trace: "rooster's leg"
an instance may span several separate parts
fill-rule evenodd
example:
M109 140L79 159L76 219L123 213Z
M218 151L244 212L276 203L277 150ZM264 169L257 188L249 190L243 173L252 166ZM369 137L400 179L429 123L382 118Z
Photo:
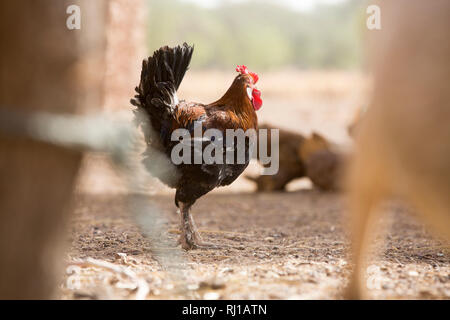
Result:
M181 230L181 235L179 241L183 249L187 250L199 248L199 249L204 248L217 248L217 246L209 243L205 243L202 239L198 231L192 216L190 210L191 205L182 203L180 203Z

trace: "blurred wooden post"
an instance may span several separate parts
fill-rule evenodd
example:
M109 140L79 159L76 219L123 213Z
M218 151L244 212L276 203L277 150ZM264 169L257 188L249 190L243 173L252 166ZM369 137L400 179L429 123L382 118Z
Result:
M106 2L102 0L40 0L0 1L0 42L2 46L0 53L0 108L30 112L42 110L58 113L74 113L86 107L93 108L101 105L102 92L101 88L104 72L104 31ZM11 137L0 133L0 299L50 298L56 282L54 263L64 238L59 237L64 231L64 222L67 217L67 207L82 154L24 138ZM69 30L65 23L69 16L66 12L68 5L78 5L81 9L81 30Z
M107 29L106 34L107 39L106 62L106 75L104 85L104 103L103 108L108 111L113 111L124 110L129 112L131 107L129 101L135 94L134 88L138 84L143 59L146 58L147 51L146 46L146 11L145 0L109 0Z

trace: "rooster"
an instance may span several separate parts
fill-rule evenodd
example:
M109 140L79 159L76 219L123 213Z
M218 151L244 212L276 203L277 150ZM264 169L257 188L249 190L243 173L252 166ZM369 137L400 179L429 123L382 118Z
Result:
M193 219L190 210L196 200L217 187L229 185L236 180L248 165L251 145L250 139L246 139L245 148L245 163L233 163L193 164L184 163L174 164L170 159L173 148L177 142L171 140L172 132L177 129L187 129L190 133L194 132L195 125L201 124L202 131L209 129L219 130L225 137L225 129L241 129L245 132L249 129L257 129L257 118L256 111L262 107L261 93L255 86L258 80L258 74L249 71L246 66L238 66L236 70L238 74L225 94L215 102L208 104L179 100L177 96L177 90L188 68L193 52L193 47L185 44L172 48L165 46L154 52L153 56L143 61L140 83L136 90L137 94L131 103L144 113L148 118L150 126L144 126L145 122L140 122L144 130L147 147L145 163L150 172L168 186L176 189L175 204L179 208L181 220L181 233L179 241L183 249L187 250L199 248L217 248L218 246L204 242L200 236ZM161 157L163 162L171 162L169 166L161 165ZM202 139L202 148L209 144ZM224 154L230 150L224 147Z

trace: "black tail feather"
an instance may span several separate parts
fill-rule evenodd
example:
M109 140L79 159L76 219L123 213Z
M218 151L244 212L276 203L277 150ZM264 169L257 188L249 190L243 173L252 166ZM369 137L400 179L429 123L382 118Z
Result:
M185 44L171 48L166 46L155 51L153 55L147 59L143 60L140 83L135 89L137 95L129 101L136 107L144 109L148 115L151 123L154 130L159 131L161 127L161 121L166 120L172 116L172 112L177 102L176 93L190 64L193 52L193 47Z
M136 95L130 100L131 104L138 108L134 111L136 116L135 119L136 123L141 126L148 146L147 150L144 154L144 163L149 171L163 182L171 187L175 187L178 180L178 172L166 154L165 146L168 142L164 138L164 134L171 125L174 109L179 101L176 97L176 92L180 85L189 66L193 51L193 48L185 43L183 45L172 48L165 46L154 52L153 56L143 60L140 82L135 89Z

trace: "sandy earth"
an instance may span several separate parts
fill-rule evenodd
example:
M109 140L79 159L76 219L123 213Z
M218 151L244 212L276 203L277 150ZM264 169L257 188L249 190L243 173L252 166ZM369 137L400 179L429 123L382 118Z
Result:
M66 271L57 295L64 299L133 299L138 298L161 299L185 298L202 299L332 299L341 298L340 294L350 270L347 260L348 243L344 231L346 210L342 195L311 190L309 181L301 180L291 183L288 193L257 194L252 192L253 186L241 177L232 186L215 191L200 199L193 208L194 217L205 240L228 247L214 250L195 250L185 253L175 243L178 236L178 219L173 201L173 191L152 180L142 196L151 201L167 221L159 225L161 232L172 240L173 244L162 248L155 248L153 243L143 236L142 226L133 219L126 201L130 199L120 174L107 163L102 155L89 155L82 170L74 202L74 214L70 229ZM377 236L367 268L370 297L386 299L450 299L450 254L449 245L430 236L426 229L404 205L390 202L384 209L386 215L380 215L380 224L384 232ZM358 76L352 75L322 77L312 74L306 76L300 75L299 87L280 93L274 84L268 90L259 119L304 133L317 129L339 144L349 144L346 128L360 102L354 93L355 85L342 86L342 82L359 83ZM169 254L173 252L181 253L180 272L173 274L155 259L155 251ZM205 75L195 73L191 78L191 87L182 88L185 97L195 96L195 90ZM277 74L266 80L268 86L277 82ZM252 163L248 171L255 172L257 165ZM299 98L295 96L296 92L306 93ZM283 78L296 76L289 74ZM132 204L137 198L131 198Z
M151 244L143 237L130 215L123 196L77 195L74 222L72 226L72 241L62 293L62 298L135 298L138 279L146 281L149 286L148 298L269 299L338 299L349 270L347 255L348 244L344 235L342 221L344 210L342 196L331 193L322 193L312 190L302 190L296 192L272 194L212 194L200 200L194 208L196 221L205 240L218 244L225 244L231 248L204 251L198 250L182 253L186 263L185 292L180 293L175 290L176 281L169 278L152 256ZM418 223L400 205L390 206L389 214L381 217L381 224L389 230L377 238L375 251L368 266L368 284L373 298L450 298L450 266L449 251L442 242L431 238L422 225ZM177 239L178 219L174 211L171 196L157 196L154 201L170 222L166 225L170 238ZM136 277L127 277L116 271L94 265L70 266L75 261L89 257L113 263L121 268L128 268L136 273Z

